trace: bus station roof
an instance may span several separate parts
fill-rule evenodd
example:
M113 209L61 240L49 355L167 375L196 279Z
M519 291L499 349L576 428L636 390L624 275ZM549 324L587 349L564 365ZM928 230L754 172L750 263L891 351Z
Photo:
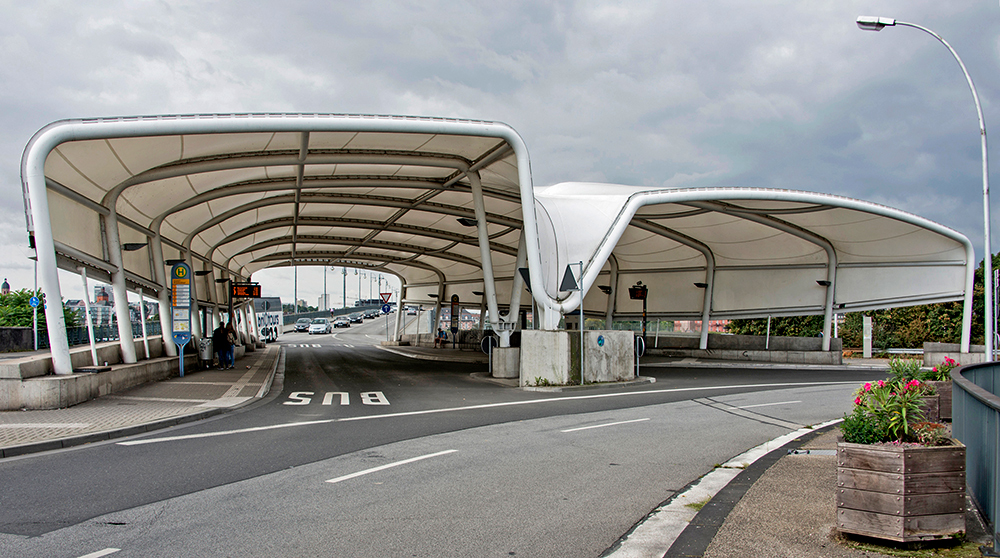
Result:
M584 308L590 314L627 317L642 314L626 288L641 280L649 288L648 311L653 317L705 319L825 313L867 309L964 299L969 316L974 251L965 236L923 218L881 205L820 193L753 188L673 188L581 183L533 187L527 149L515 130L502 123L455 119L327 114L230 114L64 120L38 131L25 149L22 172L29 233L43 240L40 251L51 245L57 266L108 282L121 267L128 288L162 293L164 262L185 258L193 264L197 300L210 304L225 300L220 279L246 280L259 270L277 266L330 265L376 270L400 276L404 289L402 302L436 303L457 294L466 303L482 300L485 283L493 279L499 302L520 305L520 294L528 285L550 325L580 306L581 291L559 292L565 270L582 261ZM522 283L520 267L528 267L530 284ZM479 229L477 214L485 216L485 230ZM479 190L484 207L475 207Z

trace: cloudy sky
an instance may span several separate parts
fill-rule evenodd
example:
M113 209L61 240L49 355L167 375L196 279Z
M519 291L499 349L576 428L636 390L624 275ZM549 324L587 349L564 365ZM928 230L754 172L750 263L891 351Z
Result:
M912 28L894 27L875 33L858 30L856 16L879 15L919 24L938 32L958 51L976 83L988 126L1000 126L1000 41L1000 3L980 1L725 0L440 2L436 0L351 2L303 0L266 1L0 1L0 268L15 289L32 286L19 168L24 145L40 127L62 118L182 113L279 112L371 113L452 117L503 121L518 131L529 148L535 185L568 181L595 181L656 186L743 186L785 188L837 194L896 207L947 225L970 237L982 258L983 222L980 140L972 95L954 58L932 37ZM291 270L256 273L266 293L292 300ZM321 267L300 269L298 296L314 303L323 290ZM79 277L62 275L64 298L82 296ZM329 292L339 301L343 277L330 275ZM357 277L349 276L347 298L357 297Z

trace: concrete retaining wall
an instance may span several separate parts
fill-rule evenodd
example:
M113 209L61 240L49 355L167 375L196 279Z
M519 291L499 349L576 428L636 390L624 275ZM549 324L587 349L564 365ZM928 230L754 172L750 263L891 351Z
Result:
M838 338L831 339L831 351L822 351L822 337L782 337L772 336L769 340L763 336L729 335L711 334L708 338L708 349L704 350L698 349L698 337L667 336L655 339L647 335L647 355L770 363L833 365L842 365L842 340Z
M946 357L950 357L962 365L983 363L987 361L985 353L985 346L981 345L974 345L970 346L970 353L960 353L961 344L924 342L923 347L924 351L923 358L923 365L926 367L934 367L943 362Z
M521 340L519 382L520 386L580 384L579 358L580 342L580 332L559 331L523 330ZM586 361L584 378L586 383L626 381L634 378L634 361L633 334L629 331L611 331L589 330L584 333L585 357Z
M0 410L16 410L20 409L39 410L64 408L101 396L125 390L152 381L162 380L179 373L179 359L175 357L163 357L163 340L158 336L149 338L151 358L132 364L121 364L121 350L117 341L102 343L96 347L100 366L107 362L112 367L109 371L94 373L76 373L68 375L53 375L51 357L48 353L36 353L23 358L0 361ZM71 348L71 358L74 368L91 367L93 363L89 346ZM193 370L198 363L198 354L186 346L185 351L185 370ZM236 358L242 358L248 348L238 344L235 349ZM143 344L140 340L137 344L137 354L141 357L145 356Z

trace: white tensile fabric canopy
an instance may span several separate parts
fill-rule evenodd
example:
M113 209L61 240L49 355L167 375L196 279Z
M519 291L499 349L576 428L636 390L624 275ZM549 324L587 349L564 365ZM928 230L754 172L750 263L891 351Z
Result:
M625 288L639 280L649 286L650 315L677 318L719 318L820 313L864 309L963 299L969 308L974 255L966 237L942 226L890 208L822 194L741 188L680 189L570 183L533 189L526 146L513 128L494 122L387 116L280 114L241 114L143 117L56 121L38 132L25 149L22 172L29 233L35 237L42 289L50 298L60 294L56 266L113 283L120 329L128 325L125 289L141 289L160 298L162 320L170 320L164 261L185 259L197 274L192 293L202 308L227 300L219 279L247 280L257 271L273 266L336 265L396 274L403 284L402 302L436 304L458 294L463 302L488 306L490 322L516 322L516 313L502 315L501 308L520 308L525 287L517 268L528 268L541 327L554 330L561 316L579 306L580 293L560 293L557 286L567 264L584 261L585 312L611 316L635 316ZM47 314L56 373L71 373L60 313L51 304ZM612 296L590 288L595 284L611 287Z
M831 313L964 300L968 326L975 255L968 239L955 231L916 216L884 206L827 194L756 188L651 188L591 183L567 183L535 189L535 197L541 209L538 225L546 290L554 293L566 267L585 261L585 311L636 319L642 312L642 301L629 300L628 287L640 282L648 288L647 309L651 317L704 320L815 314L827 316L827 340ZM604 289L586 288L596 283Z

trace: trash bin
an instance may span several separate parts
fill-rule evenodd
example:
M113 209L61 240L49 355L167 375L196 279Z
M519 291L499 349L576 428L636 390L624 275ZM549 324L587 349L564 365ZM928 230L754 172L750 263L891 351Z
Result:
M213 340L210 336L209 338L203 338L199 340L199 360L202 365L206 367L211 367L214 359L214 353L215 355Z

